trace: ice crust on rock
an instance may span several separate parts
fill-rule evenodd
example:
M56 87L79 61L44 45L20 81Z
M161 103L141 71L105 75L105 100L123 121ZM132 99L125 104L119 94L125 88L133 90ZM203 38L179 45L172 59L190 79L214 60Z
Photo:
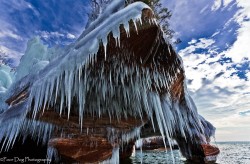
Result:
M95 20L89 24L89 27L87 24L87 29L83 31L83 32L78 39L78 40L81 39L87 35L85 34L87 34L94 30L97 26L111 15L116 12L122 9L125 5L125 1L123 0L116 0L112 2L107 6L106 7L102 13L100 13L99 17Z

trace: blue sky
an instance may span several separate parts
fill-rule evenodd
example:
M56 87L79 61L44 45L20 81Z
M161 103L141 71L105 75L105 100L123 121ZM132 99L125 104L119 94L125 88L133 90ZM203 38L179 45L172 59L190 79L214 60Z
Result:
M250 140L250 70L249 66L250 52L250 2L244 0L162 0L163 4L171 10L173 14L170 22L171 28L175 30L177 39L178 36L183 42L175 47L183 59L185 67L188 87L200 113L217 127L216 137L218 141L223 141ZM84 29L87 20L87 16L89 9L89 0L83 0L1 0L0 5L0 59L12 66L17 66L20 58L25 51L26 45L28 40L35 36L40 36L44 43L50 46L57 45L61 46L69 44L75 40L81 33Z

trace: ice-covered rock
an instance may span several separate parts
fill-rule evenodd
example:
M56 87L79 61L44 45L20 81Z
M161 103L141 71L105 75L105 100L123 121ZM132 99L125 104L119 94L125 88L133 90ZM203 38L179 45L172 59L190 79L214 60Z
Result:
M155 131L159 131L161 135L169 141L173 138L182 143L189 142L192 147L185 147L184 151L188 158L193 155L199 155L192 148L206 142L209 137L214 134L214 127L198 115L195 105L187 91L182 61L171 45L165 41L162 31L155 19L151 10L146 4L139 2L134 3L124 8L121 7L124 1L113 1L108 10L104 11L101 16L86 29L76 42L61 50L50 50L40 42L38 38L31 40L18 68L17 67L16 79L9 91L12 95L8 98L9 109L0 115L0 125L1 131L0 140L5 138L3 148L7 150L14 143L17 136L30 134L34 139L41 140L45 143L49 140L49 146L56 149L57 153L80 162L88 162L89 157L79 144L95 147L97 152L102 152L102 143L107 149L106 155L94 162L99 162L105 158L117 162L117 155L124 145L139 138L141 128L134 128L150 123ZM56 130L52 135L52 129Z

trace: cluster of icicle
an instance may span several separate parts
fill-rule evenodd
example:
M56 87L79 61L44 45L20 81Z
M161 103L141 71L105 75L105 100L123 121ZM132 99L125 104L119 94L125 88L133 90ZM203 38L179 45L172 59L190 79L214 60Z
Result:
M16 119L11 119L11 121L8 120L4 125L5 126L1 127L0 140L2 140L2 145L1 150L0 152L4 151L8 151L13 145L14 144L16 139L19 139L20 135L22 136L22 140L25 141L27 136L31 135L33 139L37 141L37 143L47 144L47 143L51 136L52 130L53 132L54 126L52 125L47 123L30 120L19 118L14 118Z
M33 78L34 83L30 87L28 100L22 108L23 113L32 112L32 118L35 119L38 113L45 110L49 106L53 106L57 112L61 115L66 113L70 117L72 110L79 113L79 124L82 125L85 112L92 113L92 115L100 117L104 114L108 114L111 119L119 119L123 117L133 116L142 119L146 116L153 122L153 114L155 114L159 128L163 137L167 137L169 141L175 134L176 130L184 137L199 134L199 129L201 124L194 104L186 91L185 98L188 106L181 106L179 102L171 100L170 93L165 93L165 95L159 95L152 86L159 88L168 88L175 81L175 77L169 75L166 71L161 71L156 68L152 72L147 68L143 68L136 65L127 65L121 60L113 59L106 56L111 54L106 54L107 38L108 34L112 33L117 42L117 46L120 46L120 32L119 28L122 23L129 37L129 21L132 20L136 28L136 22L142 23L141 18L142 9L149 7L143 3L139 2L134 3L118 11L115 10L120 7L122 0L116 0L106 12L115 11L103 20L105 13L101 17L91 24L89 28L82 34L76 42L61 55L53 60ZM50 134L52 126L48 124L32 121L26 121L24 113L21 118L13 122L8 122L8 127L1 118L1 129L0 140L5 137L6 149L8 149L14 142L18 134L24 135L31 134L46 140ZM95 77L90 74L94 71L89 68L94 65L101 40L105 50L105 61L99 65ZM114 148L112 160L116 161L119 160L119 148ZM112 62L113 67L105 70L104 62ZM77 100L78 108L72 108L73 104L72 105L73 98ZM123 54L112 54L112 56L129 56L128 51ZM123 140L127 140L130 136L123 135ZM136 137L139 132L137 131L131 136ZM190 128L190 122L194 124ZM50 156L53 151L49 151Z
M142 121L145 114L153 123L153 112L157 119L158 125L163 135L169 138L173 136L176 129L185 137L187 130L190 136L192 136L193 132L189 126L190 121L194 123L195 129L199 129L199 119L193 103L189 96L186 96L186 101L190 111L186 111L187 106L183 106L185 109L181 109L179 102L175 102L171 100L170 93L165 93L165 95L160 95L153 90L156 88L169 88L175 80L175 77L155 67L151 72L149 68L140 67L137 65L126 65L122 60L112 59L106 59L106 62L111 62L113 67L105 70L104 62L98 65L99 68L93 77L93 70L89 68L89 63L78 69L66 71L61 75L52 77L45 82L41 81L33 84L30 94L30 104L34 99L34 106L32 109L34 119L39 111L43 110L52 105L61 116L67 114L69 119L71 110L75 110L79 115L79 123L81 126L84 118L84 113L90 113L94 117L100 117L103 115L108 114L110 118L119 120L123 117L127 118L128 116L139 117ZM73 98L76 98L78 103L78 107L72 109L72 104ZM196 118L194 117L189 118L188 114L183 113L186 112L190 112L197 116L197 120L192 120ZM90 59L90 62L95 62L95 59ZM129 56L129 54L122 54L122 56L127 55Z

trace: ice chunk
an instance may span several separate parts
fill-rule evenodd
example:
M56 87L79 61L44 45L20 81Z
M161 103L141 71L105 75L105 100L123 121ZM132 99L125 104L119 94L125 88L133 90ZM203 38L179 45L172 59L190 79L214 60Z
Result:
M11 85L13 80L13 76L14 76L12 69L9 66L1 64L0 67L0 113L7 109L8 107L9 106L5 103L6 97L6 92Z
M40 37L36 37L28 41L27 48L24 55L22 57L16 71L16 78L15 76L16 81L20 80L23 77L29 74L30 73L37 73L33 71L33 66L39 62L40 61L46 59L47 47L42 44L40 39L38 38Z
M15 81L17 81L29 74L35 74L39 72L41 70L52 60L57 57L61 55L64 49L57 46L50 48L48 48L48 46L43 44L39 37L36 37L28 41L27 46L25 53L22 57L20 61L20 63L17 68L16 71Z
M3 92L4 92L9 88L12 83L13 77L13 73L12 69L8 66L6 65L0 64L0 93Z

